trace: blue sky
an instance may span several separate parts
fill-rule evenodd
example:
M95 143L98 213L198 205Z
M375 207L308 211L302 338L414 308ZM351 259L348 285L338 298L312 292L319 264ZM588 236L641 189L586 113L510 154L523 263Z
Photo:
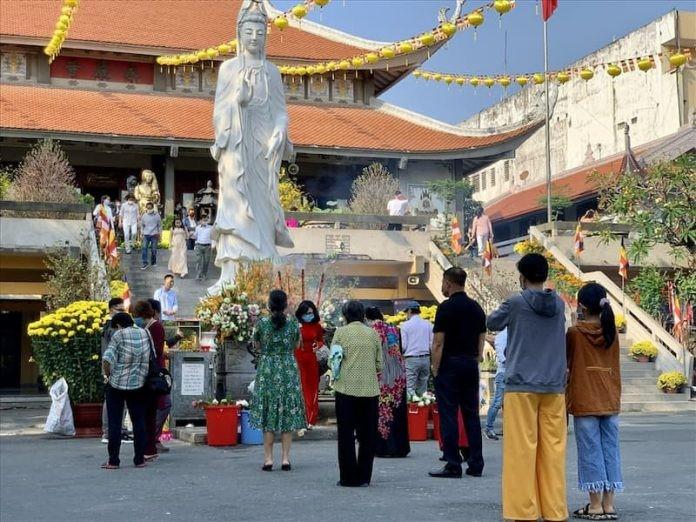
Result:
M423 66L428 69L458 73L490 74L503 72L506 30L508 72L513 73L543 70L543 42L541 17L535 14L535 0L518 0L516 8L504 16L500 27L497 13L492 11L478 30L476 41L471 30L459 32L447 46L439 51ZM560 68L607 44L673 9L696 10L696 0L559 0L558 9L549 22L550 69ZM452 14L456 0L332 0L322 11L316 9L309 15L309 19L358 36L383 41L396 41L435 27L439 8L448 6ZM452 123L457 123L500 100L502 92L500 88L484 89L460 88L428 83L409 77L380 97L386 101ZM468 0L463 7L465 13L487 3L481 0ZM273 0L278 9L289 9L297 1Z

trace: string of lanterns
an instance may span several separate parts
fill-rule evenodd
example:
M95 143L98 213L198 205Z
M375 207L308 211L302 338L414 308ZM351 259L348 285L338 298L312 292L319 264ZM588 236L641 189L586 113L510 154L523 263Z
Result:
M303 76L307 75L324 74L328 72L354 70L369 68L383 60L387 61L387 71L389 67L389 60L405 56L408 67L408 55L450 39L459 31L471 28L475 30L484 23L486 10L495 10L501 17L513 9L516 4L513 0L494 0L488 4L462 15L452 21L443 21L435 28L408 39L393 43L376 50L369 51L351 58L324 62L304 63L292 66L284 65L279 67L282 74ZM157 58L157 63L163 66L182 66L200 63L202 68L205 60L213 60L221 56L234 55L237 50L237 40L231 41L214 47L180 55L165 55ZM288 27L290 15L299 21L308 14L308 3L322 7L328 4L330 0L313 0L295 6L285 13L274 18L271 22L272 26L281 31Z
M230 56L236 54L238 42L234 39L227 42L215 46L184 54L159 56L156 61L159 65L168 66L194 65L200 62L202 67L206 60L212 61L221 56ZM309 14L313 8L318 7L322 9L330 3L330 0L305 0L270 20L269 25L275 27L282 31L290 25L290 19L294 19L299 22Z
M449 85L454 84L460 86L469 85L473 87L484 86L490 88L497 84L507 89L513 82L523 87L530 83L537 85L545 84L546 78L559 84L567 83L572 77L578 77L587 82L595 77L595 72L602 69L613 79L624 73L637 70L647 72L655 68L657 61L663 57L664 52L609 62L570 68L549 72L545 75L539 72L514 75L506 74L481 75L457 74L429 71L418 69L412 73L412 76L421 80L439 82ZM677 50L667 56L668 61L672 67L676 69L686 64L696 53L690 48Z
M56 22L52 36L48 43L44 49L44 53L49 57L50 64L58 55L67 36L70 27L73 21L78 5L78 0L64 0L61 9L60 14Z

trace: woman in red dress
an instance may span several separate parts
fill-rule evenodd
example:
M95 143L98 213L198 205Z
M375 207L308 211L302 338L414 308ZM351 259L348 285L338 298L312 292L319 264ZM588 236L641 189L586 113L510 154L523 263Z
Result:
M302 342L300 348L296 350L295 354L298 365L305 406L308 430L316 424L319 411L318 397L320 376L319 367L316 356L316 350L324 344L324 331L320 324L320 319L318 311L314 303L310 301L303 301L299 305L295 314L300 324Z

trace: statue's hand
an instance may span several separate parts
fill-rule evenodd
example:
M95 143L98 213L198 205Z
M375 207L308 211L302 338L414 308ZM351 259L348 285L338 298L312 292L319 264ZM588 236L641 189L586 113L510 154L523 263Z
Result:
M281 151L281 147L284 145L285 137L283 132L279 130L275 130L269 141L268 150L267 154L265 156L266 161Z

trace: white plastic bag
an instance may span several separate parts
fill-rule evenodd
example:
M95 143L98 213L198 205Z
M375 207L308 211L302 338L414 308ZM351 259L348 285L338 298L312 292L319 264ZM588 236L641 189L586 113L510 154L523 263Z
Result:
M68 384L64 378L61 378L51 386L49 392L52 400L52 404L47 419L44 429L45 432L71 436L75 436L75 430L72 410L70 404L68 390Z

